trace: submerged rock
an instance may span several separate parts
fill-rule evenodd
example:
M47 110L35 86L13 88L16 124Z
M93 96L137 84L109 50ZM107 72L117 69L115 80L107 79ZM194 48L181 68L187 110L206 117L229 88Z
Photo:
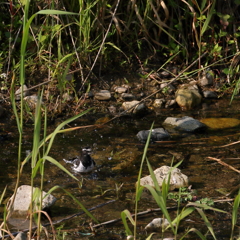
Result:
M107 90L101 90L97 93L96 93L94 97L96 98L94 99L101 100L109 100L111 97L111 93Z
M168 132L163 128L155 128L157 129L152 129L150 140L153 141L160 141L165 140L170 138L170 136ZM142 142L146 142L147 138L148 138L149 132L151 130L142 130L137 133L137 138Z
M202 97L198 90L195 89L181 88L176 92L175 97L177 103L181 108L181 109L185 111L185 110L189 110L199 105L200 105L201 101L202 101Z
M213 129L223 129L235 127L239 125L240 125L240 121L239 119L231 118L204 118L206 119L201 119L201 122L205 124L209 127Z
M168 166L163 166L161 167L156 169L154 172L155 175L159 186L162 187L163 182L164 180L167 182L169 174L171 171L171 176L169 184L169 188L170 190L174 190L175 188L188 187L188 178L186 175L182 174L180 169L176 168L175 169ZM144 186L145 185L149 185L153 187L154 187L154 183L150 175L147 176L140 179L140 185Z
M163 123L163 124L166 128L170 127L175 129L178 130L186 132L194 132L198 131L207 127L205 124L191 117L185 116L181 118L168 117Z
M13 213L11 213L15 216L26 216L28 213L31 201L31 186L27 185L21 185L17 190L16 196L14 202L12 206ZM53 195L49 194L47 196L47 193L43 191L42 192L42 199L43 197L42 204L42 209L47 208L49 207L55 203L56 199ZM38 200L40 200L41 193L39 188L33 188L33 192ZM9 209L10 204L13 200L13 195L9 200L7 204L8 211ZM38 209L38 205L36 199L35 201L35 209Z

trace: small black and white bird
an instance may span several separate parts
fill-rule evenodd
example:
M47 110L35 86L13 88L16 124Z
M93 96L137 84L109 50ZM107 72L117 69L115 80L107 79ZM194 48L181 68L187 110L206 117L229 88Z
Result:
M77 157L70 159L69 160L63 159L66 163L70 163L74 165L73 166L72 169L76 172L83 173L87 173L93 171L95 167L95 161L91 158L90 153L91 155L91 148L87 147L82 149L82 153L80 157L77 156Z

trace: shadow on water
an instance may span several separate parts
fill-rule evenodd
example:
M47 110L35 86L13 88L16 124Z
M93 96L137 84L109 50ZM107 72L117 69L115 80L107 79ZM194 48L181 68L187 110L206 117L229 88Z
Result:
M101 128L91 129L83 129L65 134L59 134L56 139L50 155L71 171L71 167L64 162L63 158L75 157L80 151L82 147L89 146L93 148L93 157L97 165L96 171L87 175L75 174L81 184L77 183L56 167L48 163L46 164L44 188L47 190L56 185L60 185L70 192L88 208L95 206L113 199L117 199L117 201L94 210L93 215L101 222L120 218L121 211L128 208L132 213L134 209L135 187L144 146L136 139L137 131L149 129L153 121L155 122L154 128L161 127L166 117L174 117L191 116L197 119L210 118L240 118L240 107L239 100L235 100L230 107L227 100L217 100L209 103L201 109L189 112L171 111L165 110L158 114L152 114L139 119L128 117L119 118ZM197 199L208 197L216 200L228 198L222 193L229 193L240 181L239 174L207 157L218 158L240 170L239 149L239 144L223 148L218 147L239 140L240 132L238 126L233 128L209 130L202 133L173 137L174 142L166 143L162 142L150 144L147 155L153 169L166 165L170 165L174 156L174 163L184 160L179 168L188 176L193 189L197 190ZM12 133L8 140L2 142L0 168L5 169L0 176L0 190L8 185L8 196L10 196L14 187L16 175L17 149L18 145L16 128L4 124L5 128L9 128ZM67 239L74 239L78 238L85 239L91 238L87 233L91 233L89 226L90 219L84 214L58 225L58 234L62 235L67 231ZM67 216L81 211L73 201L61 190L53 193L58 199L51 211L53 222ZM231 215L214 212L207 212L208 219L212 222L218 239L229 239L231 224ZM124 239L125 234L122 221L97 229L94 239ZM195 227L204 233L208 230L198 215L193 214L190 219L183 220L179 233L184 233L186 228ZM161 217L161 212L154 212L138 219L138 226L139 239L145 239L148 235L144 228L148 222L157 217ZM139 207L139 212L157 208L156 204L148 192L144 192ZM75 126L93 124L101 116L96 114L79 119L71 125ZM32 144L32 125L24 134L23 151L31 150ZM21 184L30 184L30 165L24 169ZM220 201L214 206L230 213L232 209L228 202ZM148 175L147 165L143 169L143 176ZM171 213L172 218L177 214L175 209ZM176 206L176 203L169 202L170 206ZM153 239L159 238L160 231ZM190 234L189 239L196 237Z

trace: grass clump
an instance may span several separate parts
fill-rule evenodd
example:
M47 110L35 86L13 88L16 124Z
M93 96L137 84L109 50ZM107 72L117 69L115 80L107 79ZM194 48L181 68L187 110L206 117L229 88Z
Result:
M125 229L127 236L129 236L129 239L138 239L137 220L138 206L143 190L147 189L160 209L162 213L160 217L168 221L168 226L162 226L162 232L161 234L162 240L167 232L169 235L169 229L171 232L175 239L185 239L188 235L193 233L197 235L200 239L207 239L207 236L210 234L213 239L217 239L217 238L212 225L207 217L205 211L213 211L225 214L228 212L212 207L213 203L212 199L205 198L200 201L190 202L192 199L192 194L188 193L185 188L180 188L178 194L176 194L169 192L169 187L171 172L174 168L178 167L182 163L180 162L172 167L167 179L164 179L163 183L160 189L154 173L147 157L147 151L153 126L153 124L150 129L148 139L145 145L139 172L138 179L136 185L136 189L134 217L131 214L129 210L124 210L121 214L122 219ZM192 214L196 212L199 214L208 230L207 233L204 234L194 227L189 227L183 234L182 229L179 234L179 228L181 225L181 221ZM229 236L229 239L233 239L234 234L234 230L236 226L237 222L237 217L239 209L240 203L240 190L233 203L232 218L232 223L231 236ZM147 185L141 186L140 181L143 165L145 161L149 171L154 183L154 187ZM169 198L177 201L177 208L176 215L174 218L170 213L167 206L167 201ZM129 220L133 226L133 232L128 225L127 219ZM150 240L155 233L152 233L146 238ZM189 203L184 203L184 201L188 201Z

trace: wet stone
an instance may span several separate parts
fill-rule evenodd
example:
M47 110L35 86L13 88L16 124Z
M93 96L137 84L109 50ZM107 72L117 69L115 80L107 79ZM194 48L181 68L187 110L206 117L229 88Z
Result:
M25 216L28 212L30 206L31 200L31 186L27 185L21 185L17 190L16 196L13 205L13 215L21 216ZM54 203L56 200L56 198L52 195L51 194L47 195L47 193L43 191L42 192L42 199L43 197L42 205L42 209L47 208L54 204ZM7 204L8 208L12 201L13 195L9 200ZM33 188L33 192L35 191L39 191L39 199L40 197L40 189L36 188ZM35 207L37 208L37 204ZM43 196L48 195L45 197Z
M207 126L199 121L191 117L185 116L181 118L167 117L163 123L163 124L166 128L170 127L180 131L189 132L194 132L199 130L202 129L206 128Z
M205 99L206 98L214 99L218 98L218 96L216 92L212 91L203 91L203 95Z
M162 128L155 128L157 129L152 129L150 140L154 142L155 141L161 141L169 139L170 137L169 133L164 129ZM140 142L146 142L147 138L148 138L149 132L151 130L142 130L137 133L137 138L138 138Z
M95 99L100 100L109 100L111 97L111 93L107 90L100 90L99 92L95 94Z

